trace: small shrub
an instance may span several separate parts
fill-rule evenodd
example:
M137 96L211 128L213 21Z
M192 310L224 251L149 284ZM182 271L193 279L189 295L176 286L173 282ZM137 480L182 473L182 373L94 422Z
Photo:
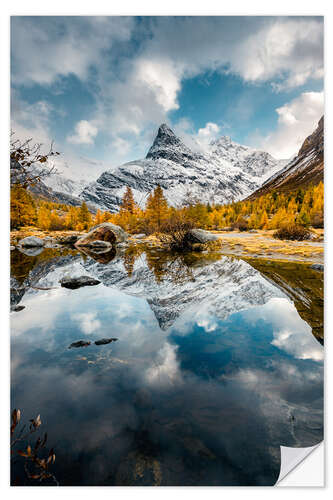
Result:
M161 233L159 236L160 240L167 246L169 250L180 252L183 252L192 250L192 246L193 244L188 236L189 231L194 228L194 223L190 220L185 219L185 218L178 214L173 214L168 220L164 222L161 228Z
M309 230L300 225L294 224L289 224L282 227L276 231L273 235L274 238L284 240L295 240L300 241L307 240L311 238L311 234Z

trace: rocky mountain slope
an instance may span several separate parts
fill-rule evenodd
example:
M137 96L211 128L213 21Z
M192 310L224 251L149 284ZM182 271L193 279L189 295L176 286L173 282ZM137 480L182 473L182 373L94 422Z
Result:
M65 176L60 173L53 173L52 175L44 179L44 184L55 192L76 197L80 196L79 195L86 186L86 182L83 180L73 180Z
M59 174L53 174L48 177L46 177L32 185L28 186L28 190L37 198L57 203L61 203L73 206L81 206L83 199L78 197L79 186L77 186L75 182L69 179L64 178ZM16 160L10 160L10 170L11 184L15 183L20 177L25 178L22 175L22 167ZM88 202L88 207L92 212L96 212L97 208L94 204ZM37 167L35 170L29 170L34 175L39 173ZM54 189L50 186L54 185Z
M254 193L249 198L251 199L273 190L286 191L290 191L298 188L305 187L311 184L317 184L323 180L324 174L324 116L319 121L316 130L309 136L305 140L296 157L281 170L272 176Z
M185 202L190 196L205 203L211 202L220 203L244 198L257 189L270 176L281 169L285 162L276 160L266 152L260 151L235 143L228 137L222 137L218 140L211 142L208 149L203 152L194 152L183 143L166 124L162 124L159 128L155 139L145 158L124 164L115 169L104 172L96 181L89 184L79 196L87 201L94 203L102 209L117 212L127 185L132 188L136 201L143 206L149 193L159 184L163 189L166 197L170 205L176 206Z

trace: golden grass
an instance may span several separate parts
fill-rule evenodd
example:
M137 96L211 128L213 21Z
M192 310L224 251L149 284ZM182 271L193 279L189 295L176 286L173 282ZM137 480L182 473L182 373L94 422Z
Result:
M323 257L324 247L322 241L320 246L314 245L310 242L287 241L275 240L271 237L274 231L270 230L266 231L260 230L260 232L240 237L239 233L228 233L228 236L224 238L223 233L219 233L220 238L216 245L219 246L222 252L230 254L234 253L240 256L244 256L249 255L264 258L279 257L290 260L299 260L307 262L317 261L322 261ZM319 229L314 231L318 237L323 237L323 230Z

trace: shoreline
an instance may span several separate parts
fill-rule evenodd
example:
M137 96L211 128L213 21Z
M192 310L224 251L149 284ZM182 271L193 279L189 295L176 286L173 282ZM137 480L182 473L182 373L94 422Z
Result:
M274 239L272 235L274 231L270 230L258 230L255 232L243 232L231 231L227 232L219 231L208 231L218 236L218 240L207 245L207 249L203 253L212 252L217 252L222 255L249 258L250 259L262 259L269 260L311 264L324 264L324 244L323 237L325 232L321 229L312 230L316 236L316 240L306 241L295 241ZM16 246L18 241L27 236L36 236L56 240L64 236L85 234L77 231L44 231L33 228L27 228L22 230L10 231L10 245ZM156 235L147 236L139 240L131 235L129 237L129 246L147 246L151 249L164 249L163 245Z
M267 260L296 262L314 264L324 264L324 240L323 242L324 230L317 229L313 231L316 236L316 240L306 241L296 241L273 239L274 230L258 230L254 233L246 232L232 232L210 231L217 235L222 242L222 253L226 255L233 255L248 258L258 258Z

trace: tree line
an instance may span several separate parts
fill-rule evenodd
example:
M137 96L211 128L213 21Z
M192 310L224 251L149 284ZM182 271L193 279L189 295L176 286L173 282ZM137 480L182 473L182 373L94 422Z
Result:
M130 233L138 233L143 232L147 234L162 232L174 224L187 223L193 227L216 230L231 228L242 230L255 229L279 229L285 225L296 224L306 227L323 227L324 209L324 186L322 182L317 185L287 193L274 191L253 200L247 200L220 205L203 204L189 197L182 207L170 207L164 195L162 187L158 186L149 194L145 207L141 208L135 201L133 193L130 187L126 187L118 214L99 210L94 214L90 212L85 201L78 207L34 199L26 188L18 184L11 187L11 228L15 229L26 226L31 225L43 230L72 230L81 231L89 229L93 225L108 221L118 225Z

